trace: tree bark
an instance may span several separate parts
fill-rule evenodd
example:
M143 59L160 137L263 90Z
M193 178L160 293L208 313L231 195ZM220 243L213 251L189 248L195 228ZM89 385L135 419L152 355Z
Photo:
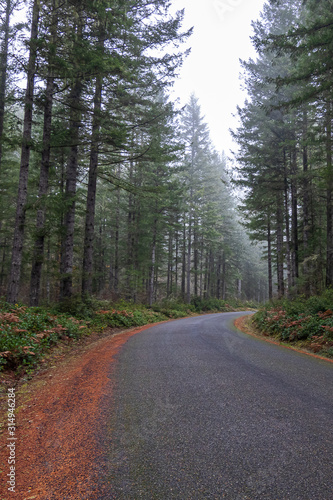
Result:
M327 234L326 257L326 287L332 287L333 283L333 207L332 203L333 199L333 179L332 156L332 125L331 102L329 102L327 108L326 142L327 162L327 183L326 202Z
M71 108L70 117L71 140L72 144L66 168L66 183L65 196L66 212L64 218L64 237L62 243L62 250L60 292L60 300L72 297L72 278L74 250L74 234L75 212L76 182L77 182L79 129L81 124L81 105L80 100L82 89L82 83L81 79L77 78L74 83L71 91L69 100Z
M215 296L215 292L214 287L215 281L214 262L214 257L212 249L210 250L209 263L209 268L210 286L210 296L213 297Z
M178 292L178 251L179 241L178 236L179 238L178 231L179 230L176 230L175 235L175 295L177 298Z
M150 307L152 306L154 298L154 291L155 275L156 253L156 248L157 226L157 221L156 219L154 220L153 231L152 253L151 256L151 265L149 281L149 285L148 302Z
M208 248L206 251L205 260L204 287L204 298L209 298L209 286L210 282L209 277L209 253Z
M222 252L220 252L218 256L217 273L217 286L216 295L217 299L220 299L221 297L221 279L222 261Z
M202 236L201 240L200 249L200 280L199 280L200 296L201 300L203 297L203 290L204 286L203 277L204 275L203 270L204 252L204 240Z
M271 226L270 219L268 220L267 231L267 241L268 261L268 282L269 296L269 300L273 300L273 284L272 263L272 247L271 230Z
M226 286L226 264L225 255L223 254L222 272L222 300L226 301L226 291L227 293Z
M114 265L114 293L117 294L119 293L119 270L120 266L119 259L119 243L120 221L120 189L118 186L117 191L117 200L115 222L115 242ZM118 171L118 176L120 176L120 165Z
M134 266L134 249L135 245L134 234L135 229L134 226L135 218L134 195L131 193L129 193L128 205L127 224L127 262L126 260L127 271L126 282L128 298L131 298L133 281L131 283L131 277L133 276ZM129 180L130 184L133 184L133 161L130 161L129 166Z
M54 85L54 78L49 76L46 91L46 101L44 113L43 149L40 173L39 190L38 195L40 206L37 212L36 227L36 231L37 235L35 240L33 261L31 274L30 291L30 306L37 306L39 302L40 286L44 252L45 228L45 219L46 213L45 202L45 198L48 192L49 180L50 154L51 127L52 117L52 108Z
M96 199L97 177L99 151L100 118L102 98L102 92L103 80L102 75L98 74L96 78L94 101L94 108L92 128L92 137L90 157L89 174L86 209L85 228L84 250L83 263L82 292L83 297L92 293L93 256L95 225L95 213Z
M3 145L4 121L5 110L6 94L7 75L8 57L9 37L10 25L10 18L12 11L12 0L6 0L5 20L4 25L4 34L3 43L1 48L0 67L1 74L0 81L0 176L1 174L2 167Z
M284 199L285 215L286 237L286 254L287 270L288 296L291 292L292 286L292 276L291 259L290 236L290 228L289 205L289 194L288 177L286 156L286 152L284 149Z
M193 239L194 253L193 251L194 257L193 267L194 273L194 296L197 297L198 295L198 273L199 259L198 238L197 231L198 225L197 218L194 223Z
M23 134L20 167L19 183L17 201L15 224L12 252L11 267L7 293L7 301L10 303L16 303L18 296L20 283L22 255L23 249L25 225L25 217L27 194L29 165L30 159L31 142L32 120L34 96L34 87L36 67L38 29L40 8L40 0L34 0L32 18L30 41L30 50L27 75L27 84L25 96L25 104Z
M182 269L181 286L181 290L182 298L185 302L185 293L186 273L186 229L185 220L185 216L184 214L183 229L183 242L182 261Z
M191 265L192 243L192 225L191 214L190 212L189 225L188 231L187 254L187 272L186 293L186 303L190 305L191 299Z
M5 271L6 252L7 242L6 238L5 238L2 244L3 248L2 259L1 263L0 280L0 292L2 295L2 288L4 279Z
M283 212L282 210L283 204L280 193L277 197L277 231L276 235L277 241L277 270L278 292L278 298L282 298L284 295L284 260L283 237Z
M241 298L242 290L242 281L241 279L237 279L237 297L240 301Z
M168 297L172 294L173 284L173 237L172 232L170 229L168 237L169 241L168 248L168 259L167 280L167 297Z
M40 287L44 253L45 231L45 218L46 214L45 199L48 192L49 184L49 177L52 123L52 114L54 87L54 73L52 60L50 59L48 65L48 71L47 84L45 94L44 119L43 132L43 147L40 171L39 189L38 196L40 206L37 211L36 228L36 237L34 247L34 254L31 273L30 290L30 306L37 306L39 302ZM56 0L53 0L53 11L52 28L51 37L52 43L56 43L56 31L57 27L56 18Z
M291 254L292 276L292 286L296 286L296 281L299 276L299 268L298 245L298 207L297 184L297 156L296 147L294 147L292 151L291 166L292 171L291 180L291 208L292 212L291 217Z
M307 116L307 112L305 109L303 112L303 246L304 254L303 263L304 285L304 291L306 296L310 296L310 268L308 259L309 255L309 244L310 222L309 210L310 206L310 189L308 175L308 154L307 137L308 131Z

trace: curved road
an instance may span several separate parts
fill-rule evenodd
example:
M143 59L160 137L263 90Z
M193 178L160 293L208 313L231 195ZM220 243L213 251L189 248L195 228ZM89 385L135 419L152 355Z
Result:
M237 500L328 500L333 499L333 395L333 364L270 344L242 333L233 327L233 319L245 313L226 313L201 316L158 325L130 338L118 355L116 366L112 374L114 385L112 401L105 401L105 414L109 417L100 440L104 450L105 459L100 465L107 493L98 498L164 500L220 499Z

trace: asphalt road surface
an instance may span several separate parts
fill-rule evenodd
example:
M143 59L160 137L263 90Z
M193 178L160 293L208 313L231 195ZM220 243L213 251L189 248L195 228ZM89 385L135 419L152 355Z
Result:
M242 333L233 327L233 319L245 313L225 313L189 318L159 325L131 337L119 353L112 377L114 384L112 400L108 402L107 425L101 440L105 449L103 472L108 493L102 498L162 500L174 499L185 500L199 499L258 500L333 500L333 364L265 342Z

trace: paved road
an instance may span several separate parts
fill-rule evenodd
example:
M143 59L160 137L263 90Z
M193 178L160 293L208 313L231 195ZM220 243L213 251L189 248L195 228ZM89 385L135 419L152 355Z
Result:
M113 378L115 382L113 401L109 402L108 425L101 440L109 446L104 470L110 483L105 499L172 499L285 500L333 500L333 395L333 364L260 341L235 330L231 323L240 313L228 313L202 316L158 325L131 338L119 353Z

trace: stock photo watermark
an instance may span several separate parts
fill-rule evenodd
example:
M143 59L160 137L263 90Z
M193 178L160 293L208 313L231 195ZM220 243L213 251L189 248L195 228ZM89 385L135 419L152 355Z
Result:
M231 13L239 6L245 1L243 0L214 0L213 4L216 12L218 16L221 21L225 20L226 16Z
M9 388L7 393L8 413L8 436L7 440L8 458L8 470L7 477L8 491L15 493L16 479L16 429L15 410L16 406L15 393L15 388Z

